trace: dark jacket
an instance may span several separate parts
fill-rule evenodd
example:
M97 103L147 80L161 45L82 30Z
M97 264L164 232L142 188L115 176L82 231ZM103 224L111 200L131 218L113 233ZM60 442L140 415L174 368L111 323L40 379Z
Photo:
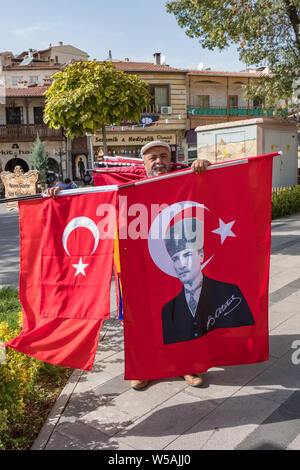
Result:
M238 286L214 280L203 275L203 281L202 288L195 316L194 318L191 313L186 300L185 293L183 288L180 293L163 307L162 312L163 340L164 344L193 340L203 336L214 329L221 328L230 328L251 325L255 323L251 312L246 300Z

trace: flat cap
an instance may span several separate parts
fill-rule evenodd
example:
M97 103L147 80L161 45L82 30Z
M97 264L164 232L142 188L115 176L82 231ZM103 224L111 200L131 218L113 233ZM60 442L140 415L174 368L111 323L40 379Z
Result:
M143 146L141 150L141 156L149 149L153 147L161 146L166 147L171 153L171 150L169 144L165 142L161 141L152 141Z

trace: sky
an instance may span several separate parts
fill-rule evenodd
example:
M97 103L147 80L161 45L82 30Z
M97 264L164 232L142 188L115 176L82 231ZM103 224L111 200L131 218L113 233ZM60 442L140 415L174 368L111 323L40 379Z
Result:
M166 12L165 0L34 0L15 0L11 2L4 0L0 0L0 51L11 51L16 54L29 49L43 49L48 47L50 43L56 46L60 40L65 44L70 44L88 53L91 59L103 60L108 58L108 51L111 50L113 59L121 59L128 58L132 61L153 62L153 52L160 52L168 65L180 68L197 69L198 65L215 70L240 71L245 68L245 64L239 62L237 50L233 47L221 52L217 50L209 51L201 48L197 39L192 39L187 36L182 28L178 26L174 15Z

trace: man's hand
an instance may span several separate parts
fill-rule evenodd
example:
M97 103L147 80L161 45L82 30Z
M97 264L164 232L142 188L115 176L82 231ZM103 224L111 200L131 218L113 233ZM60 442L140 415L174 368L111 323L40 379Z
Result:
M194 173L199 174L205 171L206 171L207 167L212 164L207 160L196 159L192 164L191 168Z
M46 194L53 198L54 199L56 199L58 196L58 192L62 189L59 187L52 187L54 188L50 188L46 189L45 194Z

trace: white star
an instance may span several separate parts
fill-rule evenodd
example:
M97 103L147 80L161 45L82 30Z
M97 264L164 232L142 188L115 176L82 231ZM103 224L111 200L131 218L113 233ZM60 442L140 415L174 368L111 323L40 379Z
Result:
M219 228L215 230L212 231L212 232L220 235L221 237L221 244L223 244L223 243L228 236L231 237L236 237L236 236L231 230L232 227L235 222L235 221L229 222L231 223L225 224L219 217Z
M88 265L89 264L84 264L83 265L82 260L81 257L78 264L73 264L72 266L77 269L76 270L75 277L79 274L83 274L84 276L86 275L84 269L85 271L85 269Z

